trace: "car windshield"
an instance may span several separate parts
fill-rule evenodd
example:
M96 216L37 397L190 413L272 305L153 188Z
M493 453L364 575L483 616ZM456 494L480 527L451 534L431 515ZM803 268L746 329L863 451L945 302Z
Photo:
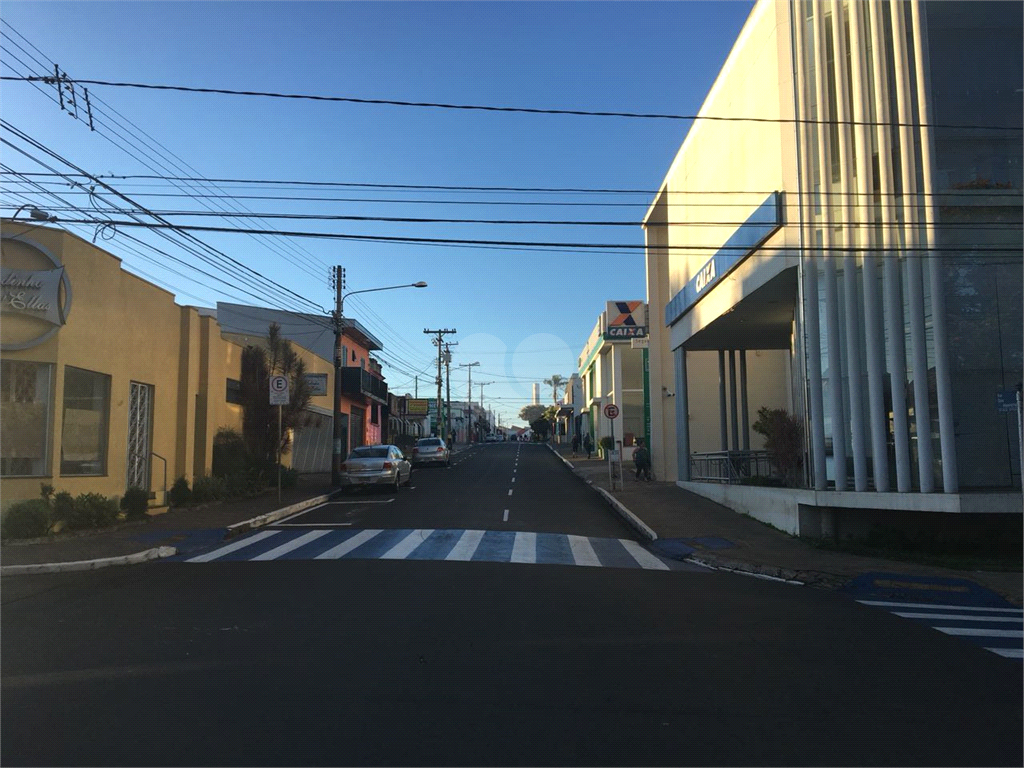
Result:
M375 447L362 447L354 449L349 456L350 459L367 458L387 458L389 449L383 446L377 446Z

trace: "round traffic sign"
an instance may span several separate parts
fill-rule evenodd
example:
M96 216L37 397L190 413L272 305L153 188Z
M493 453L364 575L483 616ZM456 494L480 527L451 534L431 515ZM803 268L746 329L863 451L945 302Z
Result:
M287 377L282 375L275 375L270 377L270 388L272 392L279 393L287 392L289 388L289 385Z
M619 408L616 404L612 403L607 403L604 407L603 411L605 416L609 419L615 420L619 414Z

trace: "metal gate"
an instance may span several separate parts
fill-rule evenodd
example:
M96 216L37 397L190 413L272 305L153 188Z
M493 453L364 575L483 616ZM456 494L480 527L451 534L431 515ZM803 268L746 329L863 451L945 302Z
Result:
M127 469L126 487L138 487L148 491L150 487L151 417L153 386L132 381L130 387L128 425Z

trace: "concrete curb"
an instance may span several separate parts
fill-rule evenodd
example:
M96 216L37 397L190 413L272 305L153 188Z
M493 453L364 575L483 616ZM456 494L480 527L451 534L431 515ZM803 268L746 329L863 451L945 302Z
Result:
M147 561L169 557L175 555L177 551L175 547L167 547L163 546L128 555L80 561L73 561L60 563L37 564L6 566L0 567L0 575L23 575L95 570L112 566L136 564Z
M330 493L309 499L229 526L226 530L225 539L230 539L249 531L253 530L277 521L309 507L325 503L341 491L334 491Z
M562 456L558 451L549 444L547 446L567 467L605 498L605 499L622 518L642 536L649 541L658 540L658 534L620 502L609 492L595 485L584 477L575 469L574 465Z
M682 561L715 571L732 573L772 581L789 584L796 586L806 586L805 582L797 580L762 573L755 570L749 570L739 567L716 566L694 557L687 557Z

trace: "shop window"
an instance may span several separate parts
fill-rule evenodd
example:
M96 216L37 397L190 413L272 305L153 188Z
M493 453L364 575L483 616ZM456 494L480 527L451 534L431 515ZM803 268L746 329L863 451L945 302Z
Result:
M241 389L242 391L241 382L238 380L227 378L226 381L226 392L225 399L227 403L236 404L241 404L242 400Z
M52 419L52 364L5 360L0 362L0 476L49 476L49 441Z
M379 424L379 404L373 403L370 410L370 420L371 424Z
M107 471L107 441L109 422L110 390L110 376L103 374L65 366L63 420L61 444L61 476L88 475L105 475Z

